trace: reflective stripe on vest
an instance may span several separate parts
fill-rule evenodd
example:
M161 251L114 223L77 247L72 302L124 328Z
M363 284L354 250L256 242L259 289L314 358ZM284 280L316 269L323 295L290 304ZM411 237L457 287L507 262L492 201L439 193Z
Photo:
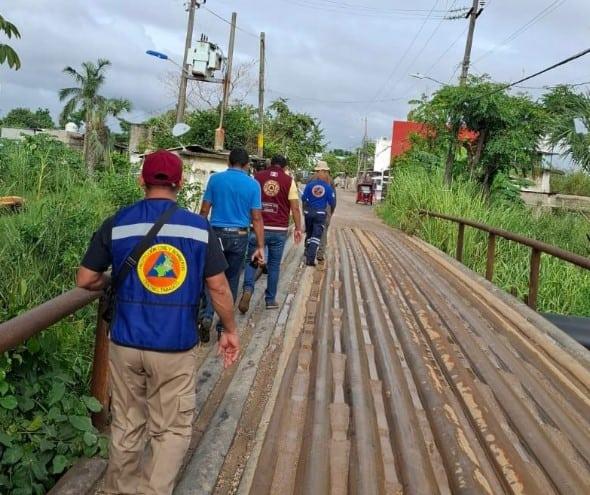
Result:
M151 247L142 255L137 264L122 283L116 294L115 312L111 328L111 339L117 344L130 347L165 352L186 351L198 343L196 323L198 306L203 286L203 276L209 236L208 222L194 213L179 208L174 214L168 224L164 225L154 240ZM158 218L171 205L169 200L143 200L121 210L115 215L112 233L113 272L117 272L129 254Z

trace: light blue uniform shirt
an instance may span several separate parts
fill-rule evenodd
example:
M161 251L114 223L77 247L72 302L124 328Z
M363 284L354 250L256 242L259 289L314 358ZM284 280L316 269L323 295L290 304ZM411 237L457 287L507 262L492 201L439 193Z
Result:
M249 228L251 221L251 209L262 209L261 198L261 191L259 183L242 170L235 168L228 168L226 171L214 174L210 178L204 195L203 200L211 203L212 207L210 222L213 227L232 228Z

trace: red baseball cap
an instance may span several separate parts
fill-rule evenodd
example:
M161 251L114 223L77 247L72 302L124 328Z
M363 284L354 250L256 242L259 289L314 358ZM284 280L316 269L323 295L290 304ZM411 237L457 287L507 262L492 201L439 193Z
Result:
M145 156L142 171L142 176L146 185L159 185L176 187L179 184L182 177L183 163L179 156L171 152L164 150L159 150Z

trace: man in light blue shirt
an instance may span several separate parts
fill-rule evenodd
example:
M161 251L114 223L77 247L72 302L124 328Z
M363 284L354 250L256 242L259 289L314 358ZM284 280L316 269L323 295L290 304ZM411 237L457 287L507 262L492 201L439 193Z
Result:
M200 214L206 217L211 213L210 224L221 242L228 267L225 273L235 302L237 296L239 280L248 244L248 232L251 223L255 234L257 247L253 254L252 261L260 264L264 264L264 229L262 215L261 192L259 183L252 178L248 176L249 158L247 151L241 148L236 148L229 154L229 167L226 171L215 174L210 177L203 199ZM208 297L207 304L201 315L200 329L201 339L206 343L209 339L209 333L213 316L213 307ZM219 322L216 329L220 333L222 328Z

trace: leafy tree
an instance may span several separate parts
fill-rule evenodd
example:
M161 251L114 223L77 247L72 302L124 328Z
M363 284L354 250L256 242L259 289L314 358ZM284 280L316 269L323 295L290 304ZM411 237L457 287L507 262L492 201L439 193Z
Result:
M574 92L571 87L563 85L555 88L550 92L544 95L543 102L549 114L548 131L548 140L551 145L565 148L565 155L570 155L574 161L587 171L590 171L590 133L577 133L574 120L579 118L590 131L590 93L583 94Z
M309 115L292 112L284 100L277 100L270 107L265 117L265 156L281 153L288 157L293 167L297 169L310 169L314 155L323 151L324 147L322 130L319 123ZM151 148L167 148L190 144L197 144L211 149L214 144L214 132L219 122L219 110L214 108L187 113L184 121L191 127L190 131L179 139L172 136L171 130L175 122L174 112L170 112L151 119L148 123L152 130L153 138ZM256 152L259 126L257 109L250 105L234 104L227 109L224 123L226 148L243 147L252 153Z
M20 107L10 110L5 118L1 120L1 124L6 127L10 127L32 129L43 129L54 128L55 126L49 111L47 108L43 109L39 108L34 112L29 109Z
M147 123L152 129L154 139L152 144L153 148L166 148L175 147L181 144L195 144L212 149L214 145L214 132L219 123L219 114L217 109L208 109L187 113L184 120L191 128L189 132L179 138L172 137L171 130L175 123L175 112L170 112L152 119ZM226 135L225 144L228 149L240 146L245 148L252 152L256 149L256 136L258 127L256 109L250 105L231 105L226 112L224 119L224 126Z
M312 165L311 159L314 155L323 151L325 147L323 132L318 121L307 114L291 112L286 99L281 98L274 101L270 106L266 116L265 129L265 155L269 156L276 153L281 153L288 157L294 169L310 169Z
M121 112L131 110L131 104L127 99L107 98L98 94L105 81L105 71L111 65L110 61L103 59L98 59L97 63L89 62L83 62L81 72L69 66L64 69L64 73L72 77L77 84L76 87L63 88L59 92L59 99L66 102L60 117L60 123L79 110L84 113L85 132L84 147L84 158L90 173L94 170L100 161L104 161L108 163L109 131L106 125L107 116L118 116Z
M489 196L495 177L500 173L514 168L521 169L529 169L538 164L540 159L537 150L537 145L545 130L546 115L542 106L532 101L527 94L510 95L501 84L490 82L487 77L472 77L465 86L445 86L435 93L431 99L422 99L411 113L412 118L424 123L433 131L434 135L431 139L440 147L446 148L450 150L445 168L445 177L448 181L456 171L453 167L455 158L455 145L459 139L459 130L465 129L476 133L475 142L467 138L461 142L467 152L467 170L460 171L468 174L480 182L485 193Z
M21 62L16 52L9 45L0 43L0 65L6 62L10 68L17 70L21 68ZM20 38L20 34L16 26L8 21L0 15L0 33L4 33L10 40L13 36L16 38Z

